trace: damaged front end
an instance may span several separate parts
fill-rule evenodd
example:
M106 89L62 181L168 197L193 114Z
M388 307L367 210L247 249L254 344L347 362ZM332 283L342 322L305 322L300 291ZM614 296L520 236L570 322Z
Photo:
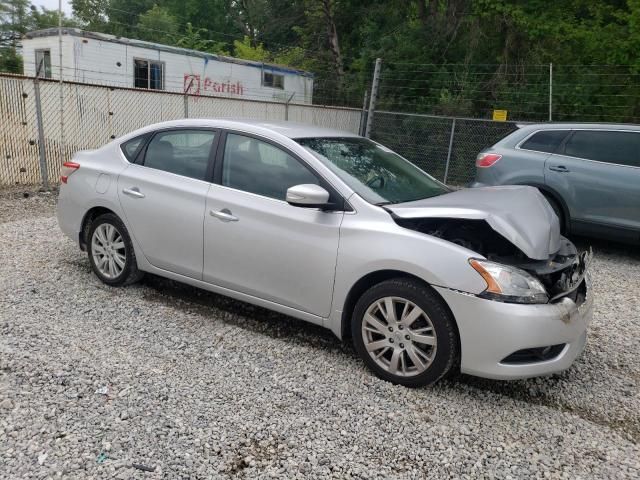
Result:
M584 278L592 257L592 251L579 253L574 245L566 238L560 237L558 250L548 255L547 259L533 259L495 230L484 220L476 220L460 218L402 218L394 215L394 219L398 225L460 245L483 256L487 260L477 259L470 260L471 265L487 281L488 287L480 296L494 300L513 303L552 303L568 296L577 305L582 304L586 297L586 285ZM511 280L507 288L497 284L501 278Z

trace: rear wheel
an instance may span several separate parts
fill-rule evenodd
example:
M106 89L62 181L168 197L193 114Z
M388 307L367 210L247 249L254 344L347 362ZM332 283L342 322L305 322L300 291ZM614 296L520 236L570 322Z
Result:
M376 375L385 380L410 387L417 387L432 384L447 374L456 363L458 356L458 340L453 318L444 303L430 287L418 281L404 278L398 278L385 281L371 288L363 294L356 305L352 321L352 333L355 347L364 362Z
M112 286L119 286L132 283L142 278L142 273L138 270L133 246L125 226L115 214L108 213L100 216L93 220L88 232L87 240L89 261L95 274L103 282Z

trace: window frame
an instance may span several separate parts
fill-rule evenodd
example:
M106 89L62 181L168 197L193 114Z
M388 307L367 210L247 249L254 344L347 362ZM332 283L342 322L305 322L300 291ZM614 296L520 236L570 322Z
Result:
M563 141L560 146L560 151L554 154L556 155L560 155L564 157L607 165L612 165L629 168L640 169L640 165L637 166L605 161L567 155L565 152L566 145L576 132L609 132L628 133L638 135L640 135L640 131L624 129L609 129L587 128L573 128L570 133Z
M133 88L150 90L155 91L165 91L165 70L166 62L159 60L155 60L146 58L138 57L133 57ZM136 87L136 61L142 61L147 62L147 87ZM151 78L151 64L153 63L159 64L161 67L161 89L150 88Z
M285 90L284 82L285 84L285 75L281 73L277 73L273 71L263 70L262 75L262 87L272 88L280 90ZM282 78L282 86L276 86L275 81L273 81L269 85L265 80L265 75L271 75L273 80L277 77Z
M208 183L212 183L213 173L218 151L220 146L221 130L217 128L207 127L188 127L169 127L156 130L146 133L147 137L144 141L142 147L137 153L133 163L139 166L167 174L178 176L178 177L195 181L202 181ZM207 166L203 180L168 171L145 166L144 164L148 148L151 142L156 135L169 132L179 132L182 131L202 131L209 132L214 134L214 139L208 157ZM121 149L123 144L138 137L135 137L121 144Z
M555 154L559 151L564 148L564 145L573 133L574 129L566 128L546 128L537 130L530 134L522 140L517 144L516 149L524 151L540 153L550 155ZM553 152L547 152L539 150L524 148L523 145L530 140L536 135L543 132L548 132L551 131L556 131L565 132L564 137Z
M52 79L51 52L51 48L40 48L34 50L35 62L35 72L37 77L43 79ZM45 60L43 63L43 72L42 70L38 76L38 65L39 67L38 56L40 54L42 54ZM48 55L49 60L48 69L46 59Z
M231 129L221 129L214 165L212 183L220 187L229 189L260 198L283 203L288 204L285 199L279 199L223 185L222 181L224 158L226 147L227 135L231 134L243 136L257 140L268 144L283 151L297 161L313 175L317 179L320 186L326 189L329 193L329 205L325 208L320 210L330 211L351 212L353 209L346 200L329 182L326 178L322 175L306 161L297 154L287 147L267 137L252 133Z

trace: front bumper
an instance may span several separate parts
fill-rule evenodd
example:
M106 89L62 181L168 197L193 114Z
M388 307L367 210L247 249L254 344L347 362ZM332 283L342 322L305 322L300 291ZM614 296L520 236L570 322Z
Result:
M583 350L586 342L587 328L592 318L593 310L593 301L588 274L585 278L586 286L586 299L579 305L569 298L565 297L554 303L534 305L505 303L480 298L474 295L441 287L435 287L449 306L456 320L460 334L461 350L461 372L482 377L501 380L525 378L554 373L568 368ZM548 360L526 363L510 364L500 362L510 355L519 350L563 344L567 344L558 355Z

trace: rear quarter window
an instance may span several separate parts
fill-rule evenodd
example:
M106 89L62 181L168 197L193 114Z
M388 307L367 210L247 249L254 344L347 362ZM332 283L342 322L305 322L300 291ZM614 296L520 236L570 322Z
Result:
M134 138L125 142L121 145L121 149L128 161L133 163L144 144L148 134L146 134Z
M555 153L562 142L569 132L568 130L543 130L545 131L540 131L534 134L525 141L520 147L521 149L541 152L550 153Z

